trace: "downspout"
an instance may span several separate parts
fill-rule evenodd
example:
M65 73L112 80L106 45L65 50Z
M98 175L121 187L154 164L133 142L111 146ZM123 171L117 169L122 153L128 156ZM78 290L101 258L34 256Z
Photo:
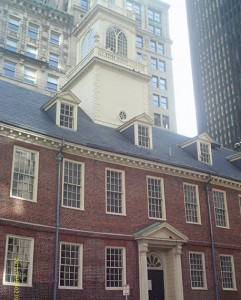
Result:
M210 232L211 246L212 256L212 260L214 279L215 298L215 300L219 300L218 287L217 275L216 262L215 249L213 231L212 220L210 202L209 191L209 187L211 184L212 177L209 175L209 179L205 184L205 188L206 196L208 207L209 224Z
M57 174L57 189L56 208L56 222L55 227L56 225L55 245L55 249L54 266L54 285L53 296L53 300L57 300L58 279L58 266L59 246L59 237L60 217L60 200L61 180L61 172L62 160L63 156L62 153L64 146L64 140L62 140L62 144L56 156L56 162L58 167Z

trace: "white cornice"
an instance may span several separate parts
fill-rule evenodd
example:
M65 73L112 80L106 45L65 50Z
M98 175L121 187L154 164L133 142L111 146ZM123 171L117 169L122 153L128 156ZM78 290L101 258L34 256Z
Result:
M210 179L210 174L208 173L196 171L191 169L148 160L143 158L133 157L127 154L121 154L106 150L97 149L97 147L86 146L67 141L63 141L65 146L63 153L68 153L74 155L105 162L149 171L193 180L205 183ZM51 149L55 150L59 150L62 144L62 138L55 138L44 134L38 133L2 123L0 123L0 135L11 138L15 140ZM217 185L238 190L241 190L241 181L237 181L219 176L212 175L211 177L213 185Z

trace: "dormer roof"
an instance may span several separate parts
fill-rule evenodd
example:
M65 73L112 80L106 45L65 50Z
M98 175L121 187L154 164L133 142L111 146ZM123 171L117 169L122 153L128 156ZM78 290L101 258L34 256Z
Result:
M149 116L145 113L138 115L131 119L126 122L118 127L117 130L121 132L123 131L133 124L138 122L144 125L152 126L153 125L153 121L150 116Z
M45 103L42 107L42 109L46 111L55 103L59 100L67 102L74 105L79 105L81 102L77 96L75 96L73 92L69 91L64 91L66 92L61 92L57 93L51 98L50 98L48 102Z

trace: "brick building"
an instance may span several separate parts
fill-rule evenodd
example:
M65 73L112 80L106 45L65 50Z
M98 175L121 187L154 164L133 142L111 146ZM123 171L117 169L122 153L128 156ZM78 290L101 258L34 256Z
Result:
M205 299L236 300L241 298L241 245L240 241L241 223L240 211L241 207L241 154L225 148L216 143L205 133L191 139L154 126L147 114L143 113L114 128L96 123L79 107L80 100L73 92L65 90L52 97L0 80L0 258L0 298L6 300L15 299L57 299L116 300L123 299L123 285L129 284L130 290L129 300L183 300L201 300Z

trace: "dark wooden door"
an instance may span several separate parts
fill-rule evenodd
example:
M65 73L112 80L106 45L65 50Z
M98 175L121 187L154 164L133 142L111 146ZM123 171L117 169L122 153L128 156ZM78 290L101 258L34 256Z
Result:
M148 280L152 282L148 285L152 289L149 289L149 300L165 300L164 295L164 286L163 271L161 270L148 270Z

